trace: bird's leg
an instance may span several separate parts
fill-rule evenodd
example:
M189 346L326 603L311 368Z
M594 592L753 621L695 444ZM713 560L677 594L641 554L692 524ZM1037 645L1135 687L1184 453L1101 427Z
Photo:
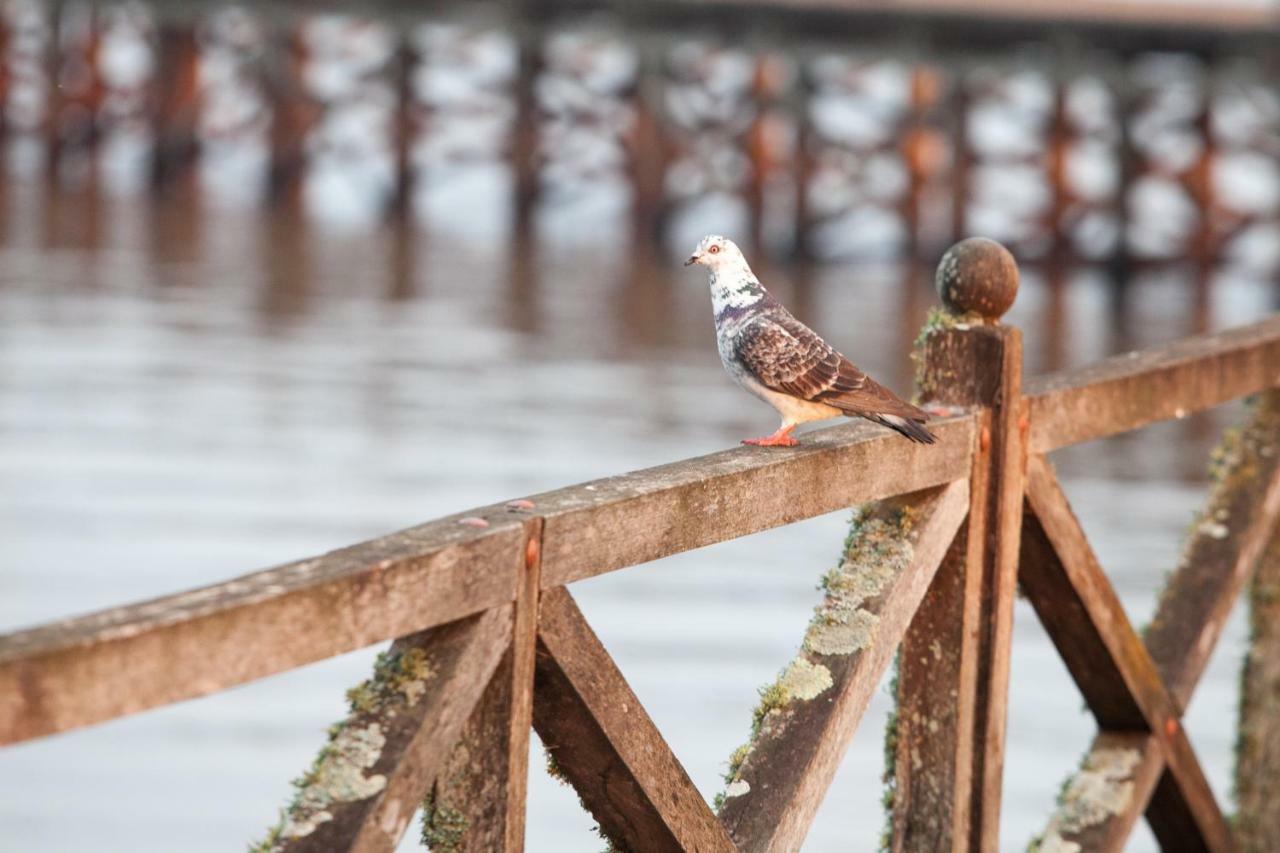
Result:
M744 439L741 444L757 446L774 446L791 447L799 444L798 440L789 434L795 429L796 424L784 424L777 431L768 437L752 439Z

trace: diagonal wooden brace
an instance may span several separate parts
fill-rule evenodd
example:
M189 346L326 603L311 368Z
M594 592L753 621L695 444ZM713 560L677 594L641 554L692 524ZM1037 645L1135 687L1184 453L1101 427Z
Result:
M621 849L651 851L702 851L728 853L737 849L671 750L565 588L559 587L543 592L539 625L533 724L560 773L574 788L605 834Z
M968 482L963 479L941 488L875 504L851 538L849 549L837 580L828 582L826 597L807 633L803 649L768 693L774 694L771 705L762 707L758 725L732 782L721 816L735 841L746 851L790 851L798 849L876 688L969 508Z
M524 846L529 749L538 615L542 519L532 518L525 521L526 543L523 562L517 572L511 643L466 724L445 765L432 782L424 800L423 840L434 849L447 849L456 853L487 853L500 850L506 853L520 853Z
M1149 732L1159 746L1170 775L1182 826L1191 831L1182 844L1215 851L1232 849L1229 830L1180 723L1181 710L1169 695L1144 644L1130 624L1112 586L1102 570L1046 458L1037 455L1029 461L1019 582L1104 731ZM1136 800L1127 806L1135 811L1144 805Z
M1250 575L1267 536L1280 518L1280 390L1262 394L1252 415L1239 429L1230 431L1216 452L1215 482L1197 523L1185 544L1179 563L1166 585L1144 640L1173 700L1183 708L1189 700L1242 586ZM1121 851L1142 804L1146 804L1148 820L1165 847L1176 847L1190 837L1179 829L1177 798L1166 797L1177 786L1156 786L1165 764L1155 740L1142 740L1138 746L1140 767L1156 766L1155 775L1135 773L1129 801L1136 807L1097 815L1087 822L1068 820L1069 802L1060 807L1049 823L1043 837L1059 837L1086 850ZM1085 763L1101 763L1113 745L1105 732L1095 739Z
M505 606L395 641L388 660L401 660L414 649L420 654L423 675L420 686L409 680L374 689L368 683L363 687L370 695L353 697L353 714L346 720L299 789L300 799L287 811L281 826L258 849L296 853L307 851L394 851L429 784L442 766L507 647L512 625L512 606Z

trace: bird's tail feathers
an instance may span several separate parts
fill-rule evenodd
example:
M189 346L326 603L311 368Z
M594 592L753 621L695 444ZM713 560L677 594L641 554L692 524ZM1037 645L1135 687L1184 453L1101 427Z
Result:
M933 444L936 440L936 436L930 432L918 421L895 415L883 414L867 416L868 419L881 424L895 430L914 442L925 444Z

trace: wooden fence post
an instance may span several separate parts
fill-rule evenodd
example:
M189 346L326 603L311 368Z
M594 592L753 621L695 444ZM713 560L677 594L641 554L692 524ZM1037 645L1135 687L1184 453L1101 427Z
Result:
M526 519L524 561L517 569L516 600L513 611L511 644L471 714L448 759L425 796L423 806L422 842L428 847L458 853L496 851L520 853L524 848L528 770L540 588L542 518Z
M968 239L949 249L938 266L937 284L946 312L933 315L920 339L918 389L925 405L981 407L970 487L970 517L953 544L902 645L897 693L896 744L891 784L894 788L890 842L894 850L997 849L1010 643L1021 520L1027 422L1021 396L1022 348L1020 330L998 323L1017 295L1018 269L1010 253L993 240Z

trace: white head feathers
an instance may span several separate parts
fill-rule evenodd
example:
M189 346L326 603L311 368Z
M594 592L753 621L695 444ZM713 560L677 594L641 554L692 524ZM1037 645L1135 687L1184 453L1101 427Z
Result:
M720 235L708 235L702 239L691 256L686 260L686 265L697 264L708 266L715 274L733 270L742 270L750 274L750 267L741 251L734 242Z
M717 235L708 235L702 239L692 255L686 260L685 265L698 264L708 267L711 273L710 283L713 307L718 317L725 308L743 308L753 305L765 297L764 291L741 251L730 239Z

